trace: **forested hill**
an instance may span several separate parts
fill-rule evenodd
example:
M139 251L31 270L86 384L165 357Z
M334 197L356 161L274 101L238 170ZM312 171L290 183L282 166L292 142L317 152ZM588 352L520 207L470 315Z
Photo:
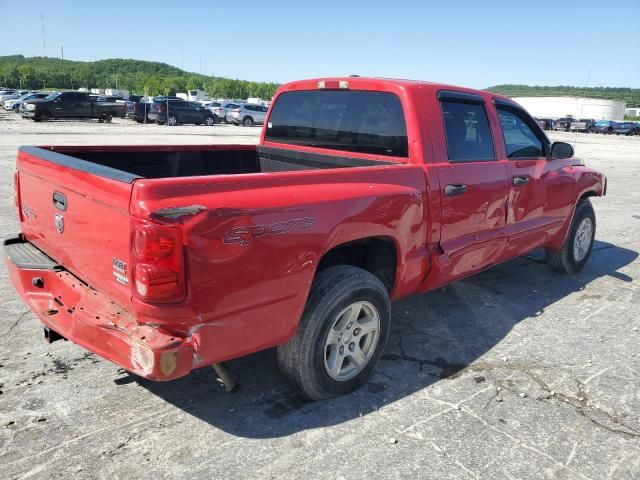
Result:
M162 94L173 94L191 89L199 89L204 90L214 97L238 98L257 97L267 99L273 96L279 84L228 79L221 77L214 77L185 71L165 63L128 59L111 59L89 62L75 61L49 57L25 57L21 55L0 56L0 86L36 89L68 89L81 87L92 88L116 88L129 90L131 93L155 95ZM626 101L628 107L640 107L640 89L600 87L544 86L534 86L506 84L489 87L487 90L513 97L524 96L576 96Z
M132 93L153 95L166 94L173 94L191 89L205 90L214 97L239 98L258 97L266 99L271 98L279 85L275 83L256 82L215 77L188 72L164 63L127 59L111 59L89 62L75 61L49 57L25 57L21 55L0 56L0 86L36 89L74 89L79 87L94 88L116 88L128 90Z
M491 92L498 93L511 97L516 97L529 96L533 97L540 96L572 96L594 98L598 98L610 100L621 100L626 102L628 107L640 107L640 89L626 88L598 87L590 87L586 88L582 87L562 86L534 86L505 84L489 87L487 90Z

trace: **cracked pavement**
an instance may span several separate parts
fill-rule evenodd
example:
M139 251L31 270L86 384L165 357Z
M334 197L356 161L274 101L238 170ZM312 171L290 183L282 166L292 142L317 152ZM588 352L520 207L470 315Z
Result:
M553 273L544 263L544 254L537 251L436 291L394 302L392 333L385 353L369 384L353 394L331 401L310 403L297 396L278 373L273 349L229 363L241 389L237 394L225 394L211 369L202 369L171 383L154 383L139 379L68 341L46 345L39 320L24 305L8 282L4 264L0 269L0 478L286 478L581 479L640 479L640 261L640 189L640 138L553 133L554 138L574 143L578 156L609 176L608 196L593 201L597 216L597 243L584 271L571 277ZM115 121L113 125L76 122L33 124L0 113L0 226L3 236L18 230L13 203L12 171L18 144L255 143L260 130L227 126L166 128Z

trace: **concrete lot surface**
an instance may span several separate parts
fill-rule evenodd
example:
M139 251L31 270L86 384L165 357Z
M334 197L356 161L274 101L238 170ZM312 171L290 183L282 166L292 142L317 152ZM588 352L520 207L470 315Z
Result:
M333 401L309 403L298 398L277 371L274 351L267 351L229 364L243 388L235 395L222 392L211 369L198 370L182 380L161 384L140 380L70 342L44 343L41 323L25 306L8 281L4 264L0 269L0 478L233 478L348 479L373 478L496 479L640 479L640 237L640 138L553 133L552 137L573 142L580 157L609 177L609 195L593 201L598 221L595 249L583 272L572 277L551 273L539 251L440 290L394 303L392 335L384 357L370 382L356 393ZM118 121L111 125L76 122L35 124L0 113L0 230L4 236L19 230L13 204L12 174L17 147L22 144L254 143L260 129L225 126L172 128Z

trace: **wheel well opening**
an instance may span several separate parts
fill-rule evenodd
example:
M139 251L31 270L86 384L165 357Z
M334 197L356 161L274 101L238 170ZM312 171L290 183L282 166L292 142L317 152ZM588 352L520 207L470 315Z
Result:
M598 194L594 191L587 191L581 195L580 200L584 200L590 197L596 197L597 195Z
M327 252L321 259L318 267L318 271L334 266L341 265L350 265L358 267L368 271L377 277L385 287L390 294L394 286L397 263L397 257L396 246L392 239L385 237L370 237L339 245Z

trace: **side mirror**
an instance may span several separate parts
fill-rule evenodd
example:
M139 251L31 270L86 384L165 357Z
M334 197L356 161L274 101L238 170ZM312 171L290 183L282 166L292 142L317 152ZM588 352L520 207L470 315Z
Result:
M551 147L551 159L561 159L570 158L574 156L574 151L573 147L569 144L564 142L554 142Z

